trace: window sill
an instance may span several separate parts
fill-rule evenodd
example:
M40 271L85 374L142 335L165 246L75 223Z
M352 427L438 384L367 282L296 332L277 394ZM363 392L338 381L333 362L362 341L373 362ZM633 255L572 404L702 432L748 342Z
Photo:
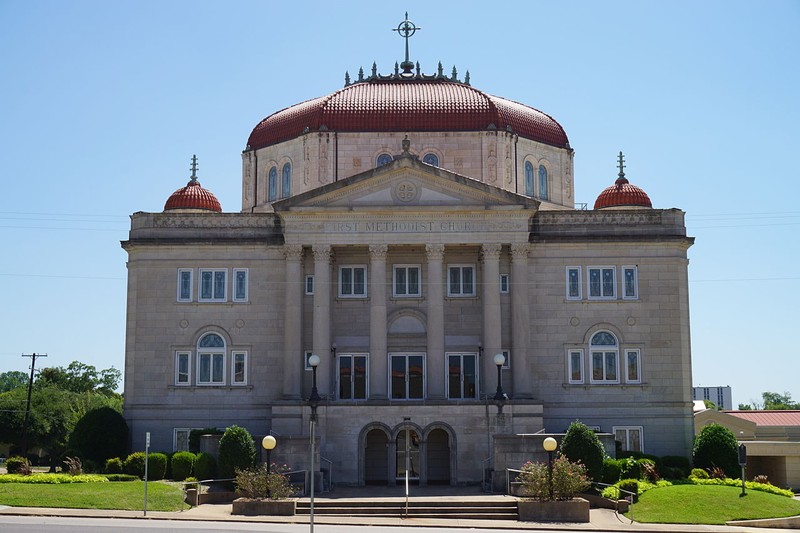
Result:
M238 384L234 385L230 384L172 384L167 387L171 390L188 390L192 391L201 390L251 390L255 387L250 384Z
M642 382L638 383L629 383L625 382L621 383L604 383L596 382L594 383L562 383L562 388L566 389L573 388L582 388L587 390L593 388L618 388L622 390L633 388L639 388L642 390L649 388L649 383Z

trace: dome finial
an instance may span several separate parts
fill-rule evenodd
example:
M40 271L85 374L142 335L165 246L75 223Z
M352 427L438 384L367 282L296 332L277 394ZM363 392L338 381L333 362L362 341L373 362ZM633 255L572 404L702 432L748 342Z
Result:
M393 29L393 31L397 31L399 35L405 39L405 60L400 65L403 70L403 75L413 76L412 70L414 67L414 63L409 60L409 46L408 42L410 37L414 35L416 31L422 29L421 27L417 27L413 22L408 19L408 14L406 11L405 16L405 20L400 23L397 28Z
M619 168L618 178L616 181L616 185L621 185L630 182L625 178L624 167L625 169L624 160L624 156L621 150L618 156L618 170Z
M197 163L197 158L195 154L193 154L192 159L192 163L190 168L192 172L192 173L190 178L192 183L197 181L197 176L196 174L198 166Z

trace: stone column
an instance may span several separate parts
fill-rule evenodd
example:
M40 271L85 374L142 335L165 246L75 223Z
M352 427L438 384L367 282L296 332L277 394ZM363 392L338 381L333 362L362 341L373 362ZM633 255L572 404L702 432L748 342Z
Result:
M483 289L481 294L483 306L483 363L481 367L483 374L481 381L484 394L493 395L497 386L497 369L493 360L495 355L502 351L501 338L502 329L500 300L499 269L499 259L501 251L501 243L487 243L482 245L483 273Z
M443 268L444 244L426 244L427 264L427 292L426 296L427 306L427 359L426 363L427 375L427 397L431 399L440 399L445 397L445 379L444 372L445 368L444 353L445 340L444 327L444 277Z
M303 250L302 245L286 245L284 249L285 261L285 291L284 362L283 397L289 399L300 399L302 392L302 369L304 364L303 359L302 336L302 296L304 292L302 272L302 266Z
M370 327L369 398L387 399L387 319L386 296L387 287L386 272L386 257L389 245L369 245L370 259Z
M511 370L513 378L513 393L515 398L532 398L531 354L528 347L529 342L531 325L530 320L528 257L530 245L521 243L511 245L512 265L510 285L509 289L512 297L512 327Z
M331 281L331 268L330 264L332 253L330 245L313 245L314 260L313 335L313 353L319 356L321 361L317 371L317 381L318 391L321 396L330 394L330 385L332 376L331 343L330 327L331 295L332 286Z

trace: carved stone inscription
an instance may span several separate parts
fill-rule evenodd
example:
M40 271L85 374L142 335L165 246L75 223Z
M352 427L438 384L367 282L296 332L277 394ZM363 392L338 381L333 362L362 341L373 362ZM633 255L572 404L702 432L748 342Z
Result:
M523 230L526 225L515 221L498 221L494 222L480 221L398 221L337 221L324 223L324 233L452 233L506 231Z

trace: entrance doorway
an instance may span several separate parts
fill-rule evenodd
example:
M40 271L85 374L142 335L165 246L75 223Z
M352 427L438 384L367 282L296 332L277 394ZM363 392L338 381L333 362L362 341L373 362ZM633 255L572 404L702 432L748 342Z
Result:
M420 436L414 429L400 431L396 440L396 481L405 481L406 469L408 466L409 479L418 482L420 475ZM405 439L408 434L408 441ZM406 461L408 457L408 465Z
M449 485L451 480L450 464L451 458L449 436L445 430L438 428L433 430L428 434L427 441L427 481L429 485Z
M382 429L372 429L367 433L365 441L364 468L364 481L366 485L387 485L388 481L388 452L387 454L389 440L387 435Z

